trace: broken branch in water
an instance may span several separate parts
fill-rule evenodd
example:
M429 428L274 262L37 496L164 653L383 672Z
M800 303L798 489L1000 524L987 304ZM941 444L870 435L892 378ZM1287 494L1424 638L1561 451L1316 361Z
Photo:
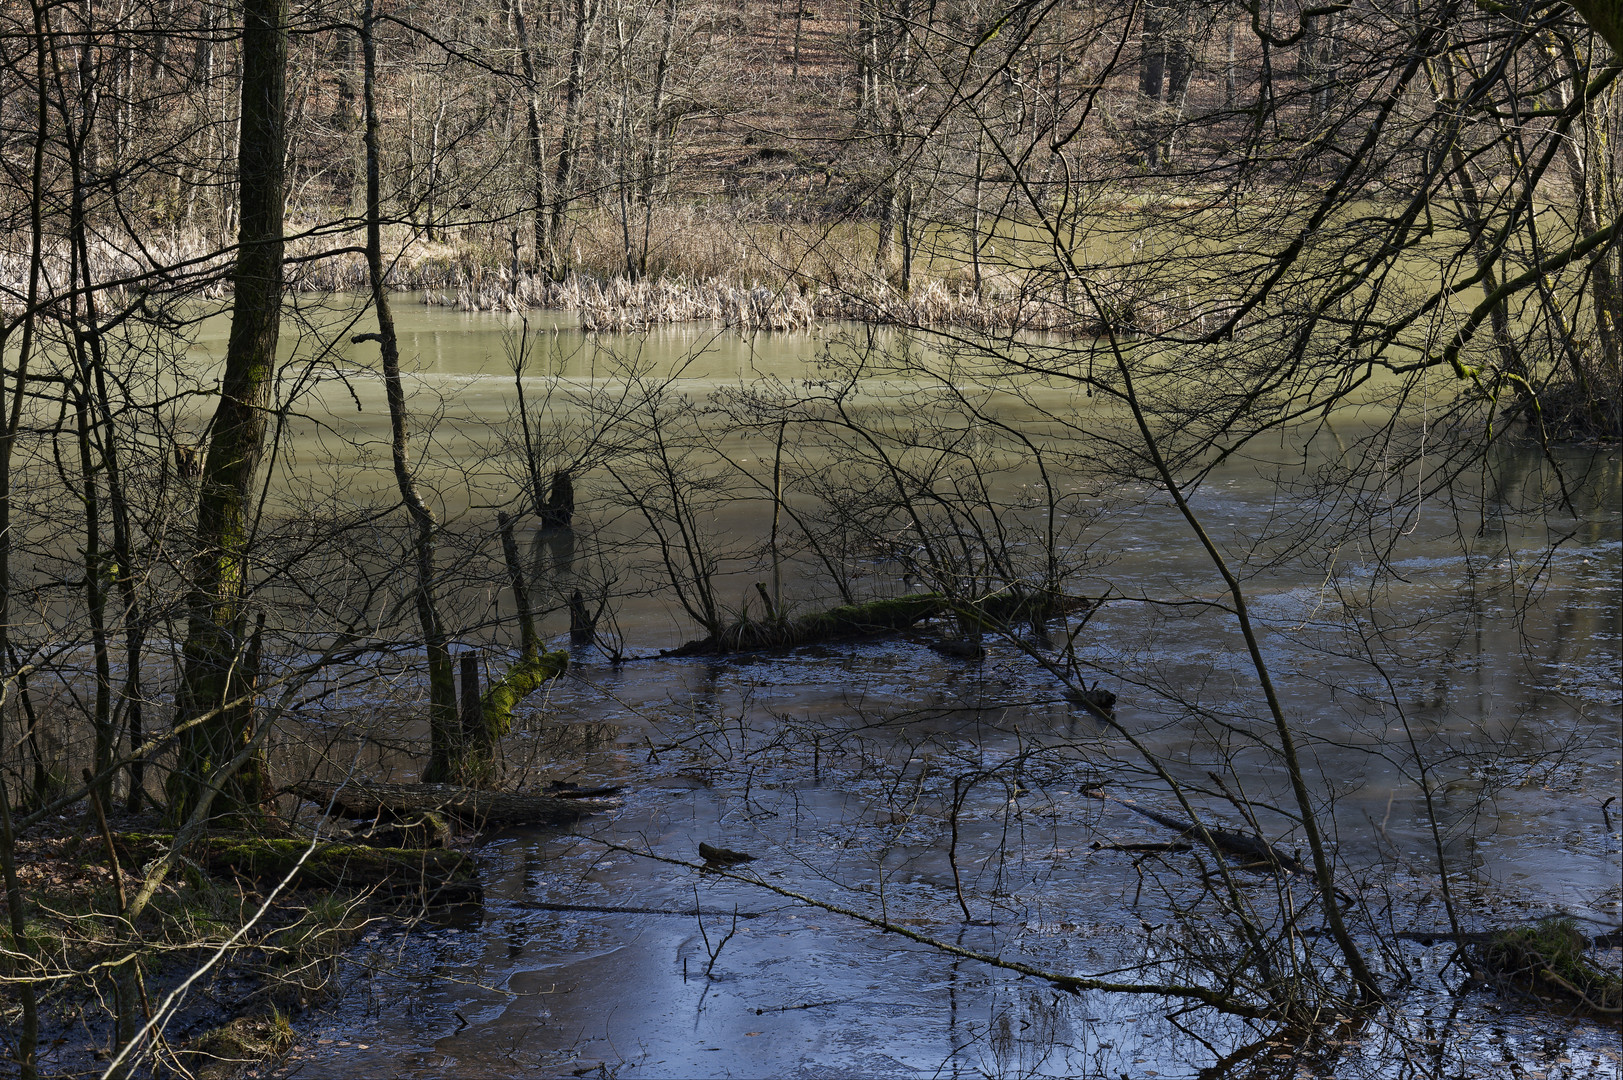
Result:
M1273 869L1302 874L1307 873L1299 860L1252 834L1184 821L1138 805L1132 801L1109 795L1087 788L1083 793L1094 798L1119 804L1156 823L1202 842L1216 853Z
M974 602L956 601L941 593L929 592L877 599L839 606L789 620L772 605L766 621L743 619L721 633L689 642L659 655L672 658L746 651L788 649L807 645L851 640L904 632L923 620L954 614L974 629L985 631L1017 621L1051 617L1091 606L1086 598L1051 594L1039 596L1002 592Z
M575 799L562 799L545 795L520 794L473 789L450 784L392 784L351 781L343 785L306 779L290 786L290 792L324 805L332 804L349 817L374 818L382 812L402 816L432 812L445 813L476 827L512 824L560 824L574 821L592 810Z
M742 621L721 634L689 642L661 655L681 657L763 649L779 649L893 633L907 629L920 621L943 613L948 607L941 594L925 593L874 600L859 604L845 605L791 620L776 619L768 622Z
M741 852L714 846L700 841L698 850L706 865L711 867L718 866L731 866L754 861L754 856Z

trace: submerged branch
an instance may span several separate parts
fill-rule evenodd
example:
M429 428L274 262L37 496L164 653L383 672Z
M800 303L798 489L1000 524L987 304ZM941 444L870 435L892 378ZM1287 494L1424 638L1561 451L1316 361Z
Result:
M370 819L384 813L398 815L444 813L476 826L519 824L558 824L575 821L593 809L577 800L567 800L548 796L486 791L439 783L394 784L353 781L341 784L306 779L290 786L292 793L325 805L334 805L347 815Z
M792 619L770 617L759 621L745 618L727 628L722 634L693 640L660 655L680 657L760 650L782 650L808 645L855 640L904 632L926 620L954 614L973 629L988 631L1015 621L1047 618L1088 607L1091 602L1081 597L1048 594L1036 596L1005 592L974 602L957 601L935 591L847 604Z

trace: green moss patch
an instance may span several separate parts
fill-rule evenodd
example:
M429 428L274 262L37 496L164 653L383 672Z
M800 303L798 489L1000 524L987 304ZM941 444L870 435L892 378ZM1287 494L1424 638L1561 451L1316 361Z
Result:
M294 1034L287 1018L274 1010L270 1015L261 1017L239 1017L192 1040L187 1047L187 1065L197 1077L223 1077L233 1075L244 1065L273 1058L285 1052L294 1042Z
M1533 925L1499 932L1477 950L1477 961L1494 981L1540 998L1568 1004L1575 1009L1610 1015L1623 1011L1623 977L1598 966L1587 952L1589 942L1569 918L1550 918Z

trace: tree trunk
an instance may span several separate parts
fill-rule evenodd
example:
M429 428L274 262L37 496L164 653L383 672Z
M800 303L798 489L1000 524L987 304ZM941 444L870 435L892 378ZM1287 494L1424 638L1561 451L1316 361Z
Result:
M104 805L111 803L112 763L117 751L119 714L127 715L140 737L139 673L143 634L139 600L134 587L128 514L112 403L107 388L105 357L92 263L87 194L95 174L93 135L99 98L93 70L81 54L78 88L78 123L65 128L63 141L70 172L69 235L73 291L69 304L78 381L74 395L86 535L84 554L86 600L97 680L93 708L95 774L102 777L97 791ZM119 710L114 711L109 626L110 590L117 581L126 629L126 668ZM106 504L111 512L113 539L110 554L102 544L102 491L98 475L106 477ZM131 800L139 802L140 765L131 766Z
M373 302L380 328L374 337L379 343L390 419L392 464L399 492L414 526L415 604L426 649L429 686L430 761L424 773L425 780L440 780L458 770L464 742L459 724L453 665L434 590L435 558L437 521L411 478L406 409L401 379L398 342L385 284L381 250L380 166L379 125L375 96L375 48L372 0L365 0L362 17L364 137L366 156L366 251Z
M1500 284L1495 269L1495 257L1484 234L1487 226L1483 201L1470 172L1470 164L1457 143L1449 151L1453 168L1448 179L1455 188L1471 240L1470 245L1481 275L1483 295L1492 295ZM1512 336L1510 315L1506 303L1495 304L1490 314L1493 341L1504 373L1511 378L1513 394L1518 402L1526 403L1532 393L1528 367ZM1456 71L1451 58L1443 61L1447 93L1457 93Z
M1145 9L1143 24L1143 40L1140 64L1140 91L1143 96L1157 101L1161 99L1166 63L1166 53L1164 39L1163 14L1157 7L1150 6Z
M7 402L4 370L0 367L0 664L17 667L10 636L11 462L20 425L36 317L36 307L42 271L44 158L48 132L45 8L39 0L31 4L35 60L35 121L29 202L30 248L27 289L13 397ZM38 997L35 984L26 974L33 950L27 933L24 894L16 874L15 837L11 817L11 795L0 773L0 874L6 887L8 923L16 956L9 951L3 963L7 974L15 979L21 1015L14 1033L19 1080L37 1080L37 1051L39 1030ZM7 336L14 326L0 317L0 356L4 355ZM18 687L27 706L25 673L17 670ZM0 705L4 705L6 684L0 679ZM32 709L28 707L30 734L33 727Z
M526 128L526 138L532 174L534 266L541 267L547 244L545 142L538 101L539 83L522 0L512 0L512 16L524 81Z
M1236 60L1237 23L1232 19L1228 21L1225 37L1226 53L1224 79L1225 107L1235 108L1238 98L1238 80Z
M22 1016L19 1028L14 1031L17 1046L14 1059L19 1069L19 1080L37 1080L38 1073L36 1053L39 1033L38 1002L35 984L26 974L33 964L33 946L27 928L24 893L16 873L15 838L10 809L10 794L0 774L0 875L5 886L11 941L16 944L4 951L4 970L18 988Z
M873 33L873 21L868 0L858 0L856 21L857 25L855 70L860 85L859 116L868 117L875 106L870 88L873 67L870 56Z
M84 517L85 538L82 550L86 609L89 621L95 677L92 710L94 772L101 777L96 794L105 804L111 800L111 765L116 752L116 735L112 718L112 679L107 626L106 566L101 543L101 502L97 475L99 471L92 447L90 393L86 384L90 378L89 364L84 355L83 332L75 332L81 383L73 389L77 448L81 473L80 494Z
M1607 147L1599 126L1586 112L1582 122L1586 130L1582 142L1571 137L1561 139L1561 150L1571 189L1578 197L1577 215L1580 230L1587 235L1598 232L1602 225L1598 209L1605 204L1607 170L1603 160ZM1609 386L1616 387L1620 370L1620 356L1623 352L1623 293L1612 261L1623 257L1623 246L1611 245L1611 250L1603 250L1591 263L1590 293L1600 351L1600 372ZM1573 65L1569 70L1569 79L1576 92L1581 92L1586 80L1586 71ZM1605 427L1605 408L1588 394L1593 419ZM1588 375L1577 362L1571 365L1574 381L1580 384L1588 382ZM1555 92L1553 104L1559 109L1570 104L1566 96Z
M147 612L138 592L127 489L115 421L115 405L109 390L94 291L86 291L86 318L92 330L87 342L91 360L91 378L85 392L93 394L100 453L100 469L104 473L112 530L112 546L107 587L116 585L122 608L125 654L120 706L129 747L132 751L144 742L141 679L142 659L147 628ZM136 758L130 762L126 809L133 813L139 811L144 794L144 759ZM88 235L81 229L76 240L82 274L87 282L91 279ZM120 715L116 711L112 718L115 748ZM98 761L98 772L105 767Z
M337 31L333 60L335 84L335 105L330 121L332 128L343 135L354 131L358 125L356 116L355 93L353 82L353 50L348 28L341 28ZM333 175L333 198L343 212L348 212L352 205L355 183L354 157L346 153L345 158L335 169Z
M442 97L437 109L431 131L425 184L422 197L425 238L432 243L438 239L435 229L435 198L437 193L441 155L440 147L445 115L449 102Z
M911 274L915 252L914 190L912 182L903 185L898 204L900 241L901 247L900 290L904 298L910 295L911 287Z
M72 88L64 84L58 39L52 39L51 61L58 74L59 107L65 118L62 145L69 169L68 236L70 247L69 291L66 324L71 340L75 376L67 388L73 403L76 447L80 474L78 496L83 511L84 543L82 549L86 613L88 617L95 679L91 710L95 772L102 776L98 792L104 803L110 800L110 765L116 751L112 707L105 562L102 546L102 522L100 484L101 463L96 460L93 426L99 426L99 418L92 420L91 388L101 360L91 272L86 247L86 178L87 164L97 100L96 72L85 49L79 49L75 65L78 77Z
M1186 92L1192 75L1195 57L1191 46L1192 26L1192 14L1186 6L1181 6L1172 12L1165 29L1165 53L1167 65L1167 101L1169 105L1179 106Z
M1623 9L1613 0L1571 0L1571 5L1590 26L1605 39L1616 55L1623 55Z
M795 23L792 50L792 77L798 80L804 16L806 0L796 0Z
M449 780L465 786L488 786L494 777L497 752L501 739L512 729L512 710L546 682L561 676L568 666L567 652L541 653L529 596L510 517L504 513L497 514L501 544L520 628L521 650L519 658L484 694L480 696L466 666L463 673L462 752L449 772L429 780Z
M524 653L480 698L479 714L467 740L467 752L450 778L460 784L471 786L489 786L494 776L497 746L512 729L512 710L548 682L560 677L568 668L568 653L561 651Z
M666 0L660 47L648 120L647 145L642 162L641 194L643 218L641 249L637 276L645 276L647 272L655 194L664 188L662 178L668 167L670 141L673 127L665 118L669 68L676 18L676 0Z
M1301 36L1298 46L1296 77L1311 82L1316 74L1319 41L1321 33L1323 16L1303 16Z
M253 487L263 449L266 407L274 373L283 285L283 222L288 0L243 0L241 123L238 141L239 245L235 269L232 320L220 393L200 485L195 553L192 561L187 638L183 650L183 679L176 711L177 726L216 711L230 698L240 654ZM214 777L215 770L238 755L249 736L243 710L215 714L180 735L176 767L169 781L169 820L183 822L211 783L219 787L213 806L218 816L249 817L258 815L264 784L263 764L252 759L230 776Z
M897 199L894 181L888 181L879 196L881 211L874 263L875 272L883 279L888 280L892 251Z
M983 291L983 277L981 263L981 234L983 211L982 189L985 166L984 143L984 132L977 132L977 138L973 186L973 212L971 220L970 247L973 286L976 297L981 296Z
M575 160L579 150L586 56L598 9L596 0L575 0L576 23L571 47L570 66L565 91L563 127L556 169L548 232L548 253L551 276L560 280L565 274L561 247L565 220L573 194Z

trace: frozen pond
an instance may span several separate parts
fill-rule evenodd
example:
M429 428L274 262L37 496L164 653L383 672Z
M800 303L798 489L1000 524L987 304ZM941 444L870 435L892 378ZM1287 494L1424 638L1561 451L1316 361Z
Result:
M627 568L615 628L630 661L614 667L598 648L576 647L574 668L509 738L506 767L517 782L623 786L615 803L571 829L507 830L484 840L484 908L367 935L337 1006L313 1016L286 1076L1225 1076L1278 1074L1616 1076L1616 1027L1540 1014L1482 990L1458 998L1450 947L1393 936L1444 928L1437 841L1465 930L1492 928L1564 912L1591 934L1617 928L1620 916L1619 776L1619 454L1616 448L1560 453L1577 512L1462 522L1451 507L1426 508L1382 558L1352 544L1329 559L1261 558L1251 537L1282 517L1279 470L1239 457L1209 477L1193 504L1220 543L1244 554L1249 601L1337 858L1355 932L1393 992L1392 1005L1300 1045L1267 1042L1273 1027L1151 995L1074 993L940 946L1062 974L1136 983L1202 978L1234 952L1210 854L1112 849L1176 840L1168 830L1085 787L1180 817L1167 777L1216 823L1239 826L1242 803L1271 842L1300 851L1286 776L1258 733L1260 700L1244 644L1212 602L1223 585L1183 523L1153 499L1119 499L1085 530L1089 552L1070 588L1105 603L1050 630L1074 632L1074 670L1120 696L1113 728L1069 703L1033 654L1058 655L1054 639L988 637L984 661L944 656L922 632L769 654L675 660L653 654L697 634L672 602ZM502 368L500 321L419 310L405 322L429 383L457 379L435 447L458 447L467 414L510 427L512 374ZM749 340L670 334L637 345L701 353L683 393L804 376L821 340L787 335ZM409 780L418 762L397 748L422 732L386 711L334 698L333 761L360 750L369 773ZM1299 907L1302 956L1328 947L1300 880L1233 869L1230 875L1266 920ZM638 532L622 508L582 524L580 557L610 562ZM705 519L721 538L759 540L770 517L759 502L720 505ZM788 567L785 590L807 607L838 599L805 559ZM754 855L726 874L700 871L699 842ZM1521 487L1544 482L1537 452L1498 463ZM759 569L723 569L728 595L744 595ZM759 456L770 442L738 434L733 453ZM567 647L563 615L551 612L543 629ZM881 559L866 565L870 579L901 574ZM542 578L547 538L528 536Z

